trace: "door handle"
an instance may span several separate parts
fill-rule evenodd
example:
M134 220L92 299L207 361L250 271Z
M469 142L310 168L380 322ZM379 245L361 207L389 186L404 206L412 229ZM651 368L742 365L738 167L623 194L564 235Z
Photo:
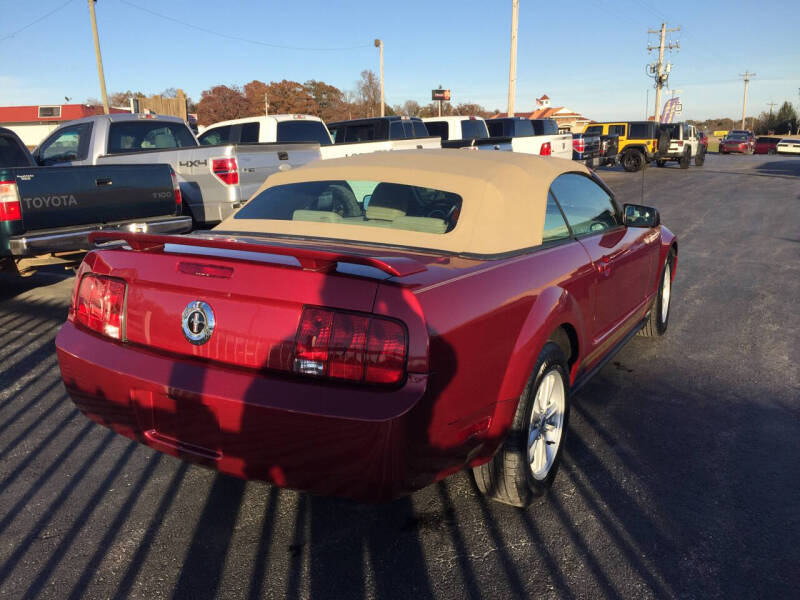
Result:
M97 178L99 179L95 179L95 182L96 186L107 186L112 185L113 182L111 178Z

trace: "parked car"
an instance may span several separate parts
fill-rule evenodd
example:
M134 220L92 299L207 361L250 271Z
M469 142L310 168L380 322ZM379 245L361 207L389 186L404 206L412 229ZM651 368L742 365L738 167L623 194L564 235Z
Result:
M125 241L90 253L78 271L73 305L55 343L65 387L79 409L99 423L156 449L240 477L273 481L278 486L372 501L385 500L412 492L466 467L473 468L479 490L500 501L522 507L551 486L562 457L572 395L636 333L658 337L667 331L678 242L653 208L619 203L600 179L580 164L514 153L425 150L406 153L376 153L315 163L271 176L253 199L215 229L200 235L95 234L95 241Z
M800 139L796 138L784 138L779 141L776 147L778 153L783 154L796 154L800 153Z
M476 140L485 139L490 137L484 118L473 116L446 116L444 117L437 117L423 118L422 120L431 136L440 137L444 147L444 142L463 140Z
M592 161L597 159L601 154L601 136L596 134L573 133L573 160L584 162L588 168L592 166Z
M754 154L766 154L771 155L777 153L777 146L781 139L780 137L775 137L759 136L755 141Z
M618 135L618 143L619 161L625 170L631 172L639 171L655 158L657 141L656 136L656 124L651 121L629 121L625 122L612 122L594 123L587 125L584 129L584 133L599 135Z
M335 145L321 148L322 159L339 158L359 154L383 151L441 148L441 142L438 137L430 134L420 118L413 117L388 116L332 122L327 125Z
M518 117L502 117L485 120L490 136L497 138L504 137L510 138L510 149L514 152L569 159L573 158L573 149L571 139L571 134L559 134L556 121L552 119L529 119Z
M698 131L697 136L701 144L705 147L705 148L707 152L708 146L708 136L706 132L702 131Z
M111 229L157 233L181 233L191 230L191 217L181 216L181 198L175 175L168 165L110 165L61 168L37 166L27 148L16 134L8 129L0 128L0 269L27 275L47 264L75 264L77 251L91 249L87 238L92 231Z
M593 168L599 166L614 166L618 160L618 135L602 135L579 133L573 133L573 160L581 161L588 167Z
M247 201L269 175L281 169L291 168L320 158L319 144L235 145L201 147L185 122L177 117L125 113L93 116L68 122L55 129L33 153L37 163L43 166L162 163L170 165L178 177L185 209L197 224L208 225L219 222Z
M753 136L746 132L739 132L735 131L730 133L719 142L719 154L740 153L753 154L755 147L755 140Z
M418 117L387 116L339 121L329 123L328 128L333 141L338 144L347 143L420 138L431 137L423 121Z
M215 123L207 127L198 138L199 145L243 144L266 143L289 143L298 142L315 143L325 146L332 144L331 136L322 120L314 116L298 114L277 114L279 115L255 116Z
M675 161L679 163L680 168L684 169L689 167L693 158L696 166L703 166L706 152L706 147L701 143L694 126L686 122L660 124L656 160L656 165L663 168L668 161Z
M334 144L334 139L323 121L317 117L308 115L272 115L259 117L250 117L217 123L208 127L200 137L200 145L235 143L280 143L303 142L320 143L320 158L325 159L379 151L416 149L441 147L439 139L430 136L419 118L383 117L336 122L329 126L339 141Z

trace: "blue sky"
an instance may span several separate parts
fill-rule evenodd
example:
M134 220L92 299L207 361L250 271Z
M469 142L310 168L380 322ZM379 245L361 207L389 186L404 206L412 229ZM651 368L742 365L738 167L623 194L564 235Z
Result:
M473 101L492 109L506 109L509 54L510 0L407 2L218 0L99 0L96 6L108 91L132 90L155 93L170 87L182 88L197 101L203 90L220 83L241 85L252 80L321 80L345 90L353 89L362 69L378 69L378 54L371 41L378 36L385 41L386 102L396 105L408 99L429 102L430 90L440 84L452 90L454 102ZM547 92L555 105L565 105L594 119L643 118L648 88L651 104L655 93L644 66L654 58L645 48L657 38L646 33L664 21L683 29L671 38L680 42L680 51L667 56L673 64L669 87L682 90L685 119L741 115L743 85L737 75L747 70L757 73L750 86L748 114L768 109L767 102L799 101L800 63L797 27L800 22L800 0L761 1L727 0L564 0L545 2L521 0L516 110L531 110L537 96ZM86 0L48 0L0 0L0 65L0 105L61 103L67 95L74 102L100 96ZM57 8L53 14L10 37L6 37ZM215 31L227 38L194 29L181 23ZM275 48L263 44L325 50Z

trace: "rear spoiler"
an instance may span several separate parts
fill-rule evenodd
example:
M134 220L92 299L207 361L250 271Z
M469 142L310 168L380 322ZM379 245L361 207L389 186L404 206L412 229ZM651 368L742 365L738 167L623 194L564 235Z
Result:
M149 252L162 252L166 244L223 249L228 250L287 256L297 259L303 270L324 271L334 269L337 263L345 263L369 266L393 276L402 277L427 270L424 264L407 257L376 257L286 246L215 239L195 238L186 236L166 235L158 235L109 231L96 231L89 235L89 243L123 241L134 251Z

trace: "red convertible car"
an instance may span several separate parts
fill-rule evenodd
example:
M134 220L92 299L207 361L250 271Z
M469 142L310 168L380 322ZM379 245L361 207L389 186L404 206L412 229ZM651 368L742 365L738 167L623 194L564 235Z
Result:
M619 203L593 172L572 161L508 153L434 150L371 154L319 162L273 175L247 204L213 230L187 237L112 232L93 234L104 245L88 254L79 270L69 317L57 336L58 357L65 386L77 406L92 419L153 448L240 477L269 480L280 486L368 501L384 501L414 491L466 467L473 468L479 489L494 499L521 507L548 489L558 470L570 408L570 396L636 333L659 337L667 328L677 249L676 237L660 224L656 209Z

